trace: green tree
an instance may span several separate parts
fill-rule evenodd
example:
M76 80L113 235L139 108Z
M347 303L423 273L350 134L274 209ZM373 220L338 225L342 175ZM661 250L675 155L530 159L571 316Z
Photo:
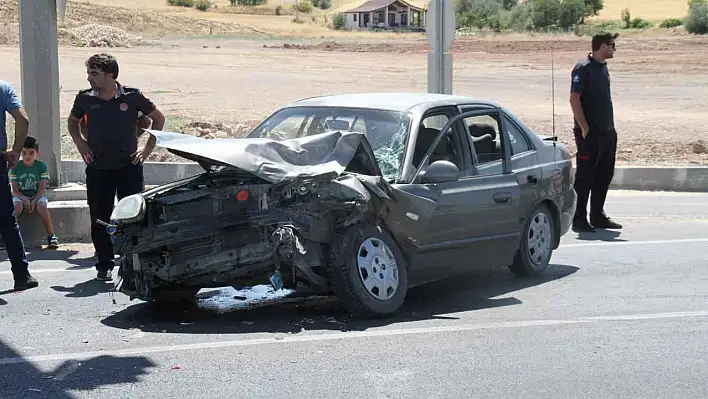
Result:
M559 8L557 26L567 30L582 22L585 14L585 4L583 0L563 0Z
M500 15L502 8L502 4L497 0L459 0L456 6L456 18L458 23L463 26L470 27L475 27L479 29L487 28L496 29L501 29L501 19Z
M604 0L584 0L585 6L585 12L584 16L587 17L593 16L597 16L604 7Z
M689 8L687 16L684 19L684 27L689 33L696 34L708 34L708 0L689 0Z
M502 5L504 10L510 11L519 4L519 0L502 0Z
M510 27L518 31L528 31L533 30L534 26L532 15L534 10L534 1L526 1L519 4L512 9L511 12L509 24Z
M560 0L534 0L533 12L532 13L532 18L534 26L540 28L547 28L557 24L561 10L561 5Z

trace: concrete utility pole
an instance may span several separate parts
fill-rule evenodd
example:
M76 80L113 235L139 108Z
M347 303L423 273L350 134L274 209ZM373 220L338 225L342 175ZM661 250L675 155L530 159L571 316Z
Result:
M454 6L452 0L431 0L429 4L426 20L430 25L426 25L426 33L429 44L433 51L428 53L428 93L452 94L452 55L448 52L454 39L456 30L456 22Z
M21 59L21 84L22 100L30 120L29 134L37 138L40 144L40 159L48 165L50 176L49 186L56 187L60 185L61 163L61 143L59 91L59 78L57 24L57 0L19 0L20 45ZM62 17L67 0L58 0Z

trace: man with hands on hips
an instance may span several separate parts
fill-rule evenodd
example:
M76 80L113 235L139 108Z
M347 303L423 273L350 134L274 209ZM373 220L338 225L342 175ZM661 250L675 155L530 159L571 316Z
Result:
M108 54L95 54L86 61L87 75L91 88L78 92L68 119L69 132L86 165L86 176L87 196L91 221L91 234L98 258L96 266L98 280L111 281L114 264L114 255L112 241L105 227L97 223L97 219L109 223L116 195L119 200L127 196L139 193L144 190L143 167L142 163L147 159L155 147L156 137L150 136L144 148L139 149L136 128L138 124L139 112L152 119L152 129L163 130L165 117L150 100L145 97L139 89L122 85L117 81L119 69L116 59ZM86 117L87 138L82 137L80 123Z

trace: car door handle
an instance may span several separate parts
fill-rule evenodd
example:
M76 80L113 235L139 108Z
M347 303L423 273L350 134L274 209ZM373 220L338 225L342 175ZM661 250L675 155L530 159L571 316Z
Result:
M495 193L493 196L493 200L497 203L508 203L511 198L511 193L507 192L502 192L500 193Z
M538 181L538 179L536 175L535 174L531 174L527 176L527 182L530 184L536 184Z

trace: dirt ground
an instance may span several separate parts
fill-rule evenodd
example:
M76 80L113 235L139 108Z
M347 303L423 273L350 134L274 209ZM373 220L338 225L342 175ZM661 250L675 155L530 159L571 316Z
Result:
M141 87L168 116L167 129L210 137L238 136L244 134L255 122L289 102L304 97L347 92L426 92L427 82L426 44L424 40L293 42L269 40L233 40L209 38L163 39L159 45L109 49L121 62L121 82ZM616 58L610 61L617 130L620 136L619 164L708 165L708 131L704 128L708 117L708 37L690 37L677 30L663 35L631 35L618 41ZM459 37L454 44L454 93L490 99L506 106L539 132L549 134L552 130L551 47L554 59L556 132L564 142L571 142L572 115L567 102L571 68L576 61L587 54L588 39L573 37L541 37L527 38L510 36L494 38ZM89 55L105 49L60 47L61 115L67 115L76 92L87 87L83 62ZM0 76L20 88L19 49L15 46L0 47ZM62 144L63 158L79 159L66 134ZM159 150L150 160L175 160L171 155Z

